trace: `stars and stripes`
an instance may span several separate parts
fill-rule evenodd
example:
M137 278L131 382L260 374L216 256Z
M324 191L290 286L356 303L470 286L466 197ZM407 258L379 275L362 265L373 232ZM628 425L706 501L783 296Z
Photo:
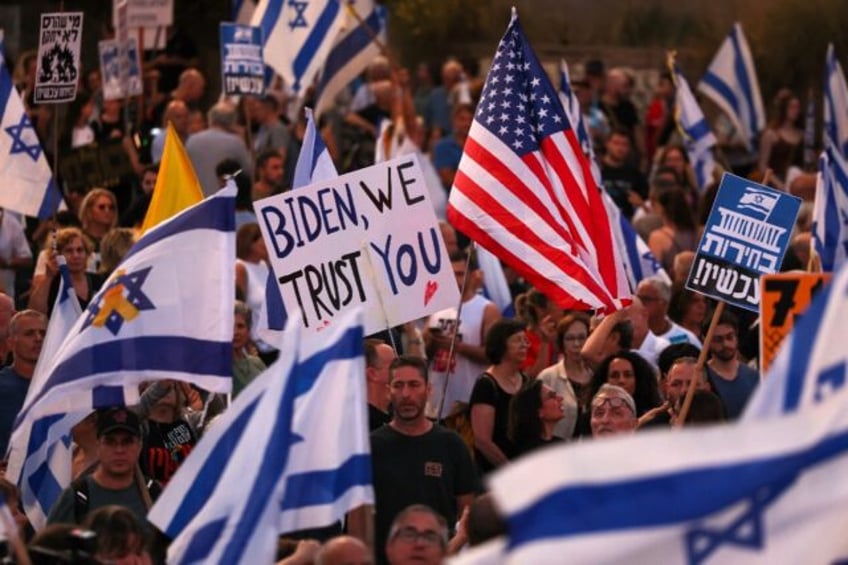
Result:
M449 199L448 218L454 226L513 267L530 282L564 308L600 309L611 310L618 308L628 293L626 276L615 256L610 224L588 161L555 91L523 33L514 12L513 18L499 46L481 96Z

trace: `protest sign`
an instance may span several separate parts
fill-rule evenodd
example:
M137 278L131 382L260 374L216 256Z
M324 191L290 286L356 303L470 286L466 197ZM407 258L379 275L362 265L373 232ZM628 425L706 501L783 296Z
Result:
M758 311L760 302L759 275L775 273L781 265L800 206L801 199L725 172L701 239L686 285L690 289L748 310Z
M83 12L41 13L40 20L39 43L34 99L36 103L59 103L73 100L76 96L76 90L80 74L80 48L82 36Z
M761 374L765 375L769 367L776 356L784 340L791 332L801 314L806 310L815 294L830 280L832 274L826 273L789 272L764 275L761 280L760 353L760 366Z
M117 40L102 40L98 44L104 99L108 100L119 99L128 96L137 96L142 94L143 86L137 38L129 38L126 43L126 49L122 50Z
M417 158L411 154L331 179L257 201L254 206L287 313L301 310L304 327L317 332L330 325L338 314L360 304L364 305L366 334L425 316L436 311L459 304L458 288Z
M127 24L129 28L150 28L165 27L173 24L173 0L128 0L127 17Z
M223 90L226 95L261 95L264 91L265 69L263 60L261 28L257 27L230 23L220 23L220 38L222 77Z

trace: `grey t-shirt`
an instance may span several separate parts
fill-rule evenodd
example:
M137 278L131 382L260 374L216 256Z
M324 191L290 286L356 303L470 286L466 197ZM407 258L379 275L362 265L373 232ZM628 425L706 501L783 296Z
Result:
M134 513L141 523L146 523L147 510L138 487L134 482L129 488L115 490L103 488L90 476L83 478L87 482L89 499L88 508L89 513L101 507L109 505L117 505L125 507ZM86 517L81 515L77 521L75 514L75 492L73 487L68 487L62 493L50 511L47 520L48 524L57 523L81 523Z

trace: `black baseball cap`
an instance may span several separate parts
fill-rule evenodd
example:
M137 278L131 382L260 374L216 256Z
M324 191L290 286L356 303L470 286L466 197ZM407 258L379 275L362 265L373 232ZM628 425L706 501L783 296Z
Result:
M97 436L98 438L109 433L120 430L139 437L141 436L141 426L139 417L132 411L124 407L117 407L98 410L97 415Z

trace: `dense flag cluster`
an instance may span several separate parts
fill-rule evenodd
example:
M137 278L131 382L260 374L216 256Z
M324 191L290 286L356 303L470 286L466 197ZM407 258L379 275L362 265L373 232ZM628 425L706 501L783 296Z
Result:
M522 31L514 12L513 17L496 53L479 102L449 198L448 218L454 226L500 258L563 308L616 310L629 295L627 280L613 244L612 230L588 161L558 97Z

